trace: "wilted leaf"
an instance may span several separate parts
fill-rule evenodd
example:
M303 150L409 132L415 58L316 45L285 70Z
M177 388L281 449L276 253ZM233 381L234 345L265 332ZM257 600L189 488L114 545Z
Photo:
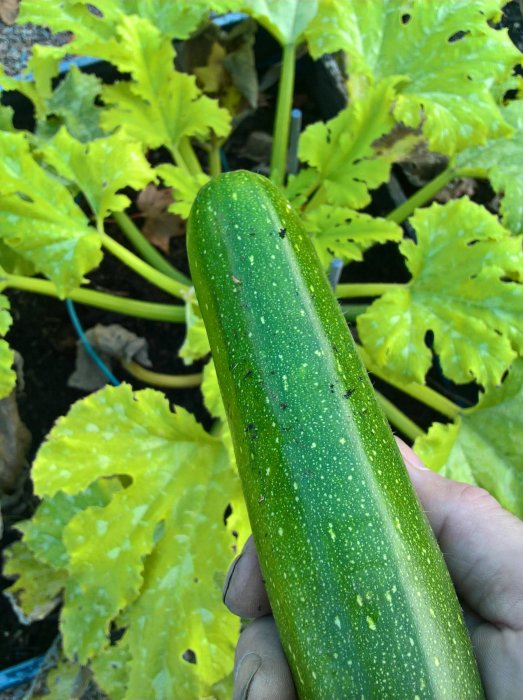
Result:
M0 162L0 192L2 203L0 214L0 240L9 248L54 282L60 295L64 296L82 283L84 274L96 267L101 259L101 239L95 229L89 226L88 221L66 186L41 167L31 155L27 141L22 134L0 132L0 146L3 156Z
M501 3L497 0L470 0L406 3L402 0L381 0L363 3L358 0L321 0L321 10L305 32L313 57L342 49L347 51L352 95L358 100L368 87L383 81L396 80L398 95L394 102L389 101L387 107L392 108L396 119L411 127L421 126L432 150L450 155L473 143L482 143L488 135L507 133L508 128L501 116L491 91L492 85L504 81L521 60L521 56L505 31L494 30L488 22L500 16Z
M19 7L19 0L0 0L0 20L5 24L10 25L14 24L17 18Z
M137 200L137 207L145 216L142 233L148 240L167 254L169 253L169 243L171 238L180 236L185 234L185 226L180 216L168 212L168 208L173 204L173 188L160 188L153 184L149 184L146 188L139 193Z
M410 220L416 231L417 245L412 241L403 241L400 246L412 276L409 283L385 294L358 318L358 328L363 344L378 364L393 375L412 381L423 382L432 360L431 352L425 343L425 336L430 329L434 334L434 348L439 357L444 374L457 383L476 381L485 386L497 383L523 346L523 286L513 281L523 267L521 240L516 238L482 207L464 198L417 211Z
M509 136L491 139L485 145L469 147L455 157L455 164L461 173L476 177L488 177L495 191L503 194L500 209L503 223L514 233L523 233L523 100L509 102L506 106L501 107L501 113L506 122L514 128L513 134Z
M521 518L523 514L523 450L520 438L523 430L523 360L517 359L508 376L500 387L489 389L474 408L464 411L455 423L446 425L434 423L427 435L416 440L415 449L426 465L452 479L481 486L494 495L502 505Z
M26 426L20 419L15 392L11 392L11 394L0 400L0 491L10 490L14 487L26 463L26 456L31 440L31 436ZM0 363L1 361L1 348L0 350Z

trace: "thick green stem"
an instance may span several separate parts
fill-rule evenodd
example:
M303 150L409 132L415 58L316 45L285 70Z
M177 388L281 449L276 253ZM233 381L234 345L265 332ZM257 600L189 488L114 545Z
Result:
M186 322L185 307L172 305L148 302L125 298L84 288L80 288L71 292L68 296L74 302L91 306L131 316L153 320L182 323ZM5 275L6 287L53 297L60 298L55 286L52 282L43 279L13 275Z
M211 176L215 176L221 173L222 167L221 168L220 152L221 142L213 135L211 148L209 152L209 169Z
M197 175L203 172L201 165L195 153L191 143L188 137L183 137L178 144L178 149L181 156L189 171L193 175Z
M275 123L270 175L271 180L278 185L283 185L286 172L290 122L294 85L296 44L291 44L283 47L283 59L279 85Z
M143 382L152 385L167 388L190 388L200 385L203 377L202 373L183 375L173 375L158 373L145 368L133 361L122 360L121 364L128 373Z
M415 383L407 383L391 377L373 361L368 353L362 346L358 345L357 347L359 354L367 369L378 378L397 388L408 395L430 407L439 413L451 419L455 419L460 412L460 408L451 401L426 385Z
M160 272L137 256L106 234L102 234L102 242L105 248L130 268L154 285L170 294L181 299L185 299L189 290L189 286L175 280Z
M124 212L114 212L112 216L121 230L127 238L147 262L157 269L173 279L187 285L192 284L189 279L170 264L154 246L149 242L130 218Z
M386 218L392 222L401 223L411 215L417 207L423 206L427 202L434 198L436 194L451 181L456 177L456 172L453 167L449 167L409 198L402 204L390 213Z
M381 296L386 292L395 289L403 288L405 285L397 283L356 283L352 284L338 284L335 291L337 297L342 298L355 298Z
M407 437L414 442L419 437L424 434L422 428L409 418L390 401L377 391L376 393L378 400L388 420Z

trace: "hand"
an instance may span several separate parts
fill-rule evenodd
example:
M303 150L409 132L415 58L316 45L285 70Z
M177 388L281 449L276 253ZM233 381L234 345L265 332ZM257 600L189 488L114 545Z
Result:
M449 480L425 468L407 444L397 440L414 486L443 552L453 581L461 600L486 694L488 700L520 700L523 696L523 522L503 509L494 498L482 489ZM224 602L234 614L248 618L256 618L241 633L235 656L235 683L234 700L296 700L296 694L287 662L281 646L262 578L252 536L229 570L224 589Z

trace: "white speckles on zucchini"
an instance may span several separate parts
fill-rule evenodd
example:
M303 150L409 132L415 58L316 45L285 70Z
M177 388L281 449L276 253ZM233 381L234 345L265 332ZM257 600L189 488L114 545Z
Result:
M218 176L201 190L194 203L188 226L188 250L192 275L211 346L233 439L239 471L263 574L282 641L287 654L300 700L404 700L477 700L484 696L457 598L435 540L418 503L392 435L378 405L344 319L301 222L277 189L266 179L243 170ZM236 235L235 225L240 225L240 241ZM231 283L232 275L242 284Z

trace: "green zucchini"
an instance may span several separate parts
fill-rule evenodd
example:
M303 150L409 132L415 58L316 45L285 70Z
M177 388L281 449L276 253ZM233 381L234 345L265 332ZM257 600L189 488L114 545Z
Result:
M201 189L193 205L188 225L188 250L191 272L214 358L262 572L300 700L423 699L476 700L484 695L458 599L434 536L418 502L389 427L377 403L371 385L315 251L296 213L278 190L267 179L243 170L219 175Z

